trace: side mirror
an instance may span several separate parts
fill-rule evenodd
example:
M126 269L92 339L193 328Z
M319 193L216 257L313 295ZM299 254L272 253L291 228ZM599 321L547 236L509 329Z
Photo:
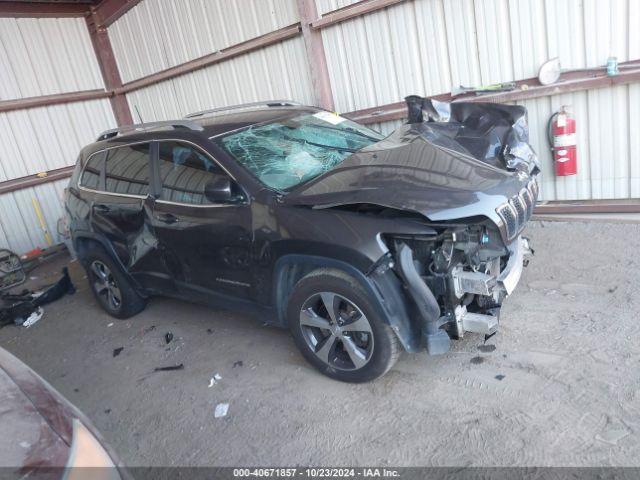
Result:
M225 175L216 174L205 186L204 190L204 194L208 201L212 203L226 203L232 200L233 196L232 189L232 181Z

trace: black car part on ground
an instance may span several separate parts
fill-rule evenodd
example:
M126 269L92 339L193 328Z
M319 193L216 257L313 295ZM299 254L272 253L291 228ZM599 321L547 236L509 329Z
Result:
M0 327L15 323L30 316L35 311L42 306L55 301L67 294L71 294L75 293L75 287L71 281L67 266L62 269L62 277L55 283L46 287L40 292L25 290L18 294L12 294L8 293L0 294Z

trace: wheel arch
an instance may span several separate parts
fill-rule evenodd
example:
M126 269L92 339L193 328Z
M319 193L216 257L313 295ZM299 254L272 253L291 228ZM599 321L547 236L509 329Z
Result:
M416 352L420 350L420 328L411 318L409 311L407 300L403 293L400 281L391 270L381 273L366 274L347 262L333 258L313 255L297 254L289 254L280 258L275 265L273 281L273 300L279 324L283 326L287 326L286 311L289 297L298 281L313 271L320 269L330 269L346 274L355 279L358 283L370 297L374 306L384 322L391 326L405 349L410 352Z

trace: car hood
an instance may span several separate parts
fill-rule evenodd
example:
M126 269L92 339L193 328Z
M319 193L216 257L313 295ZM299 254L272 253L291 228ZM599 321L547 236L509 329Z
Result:
M309 205L319 208L365 203L420 213L433 221L446 220L482 215L496 220L495 209L520 192L538 171L537 157L527 142L526 111L521 107L461 103L446 105L447 113L446 121L404 124L383 140L353 154L338 166L310 182L299 187L285 196L284 202L291 205ZM437 107L442 111L442 103Z

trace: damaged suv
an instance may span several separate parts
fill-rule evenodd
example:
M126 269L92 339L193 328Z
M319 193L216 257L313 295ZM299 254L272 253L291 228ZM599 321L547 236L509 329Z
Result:
M528 143L526 110L519 106L470 103L441 103L418 97L408 97L409 121L387 137L330 112L285 101L273 101L194 113L181 120L135 125L106 132L82 151L66 193L66 207L76 252L87 272L90 286L101 306L114 317L127 318L141 311L152 295L169 295L228 309L255 312L265 321L290 329L297 346L312 365L332 378L353 382L369 381L386 373L402 351L440 354L450 349L450 340L471 331L489 335L497 330L501 303L515 289L530 250L521 233L531 215L538 193L536 156Z

